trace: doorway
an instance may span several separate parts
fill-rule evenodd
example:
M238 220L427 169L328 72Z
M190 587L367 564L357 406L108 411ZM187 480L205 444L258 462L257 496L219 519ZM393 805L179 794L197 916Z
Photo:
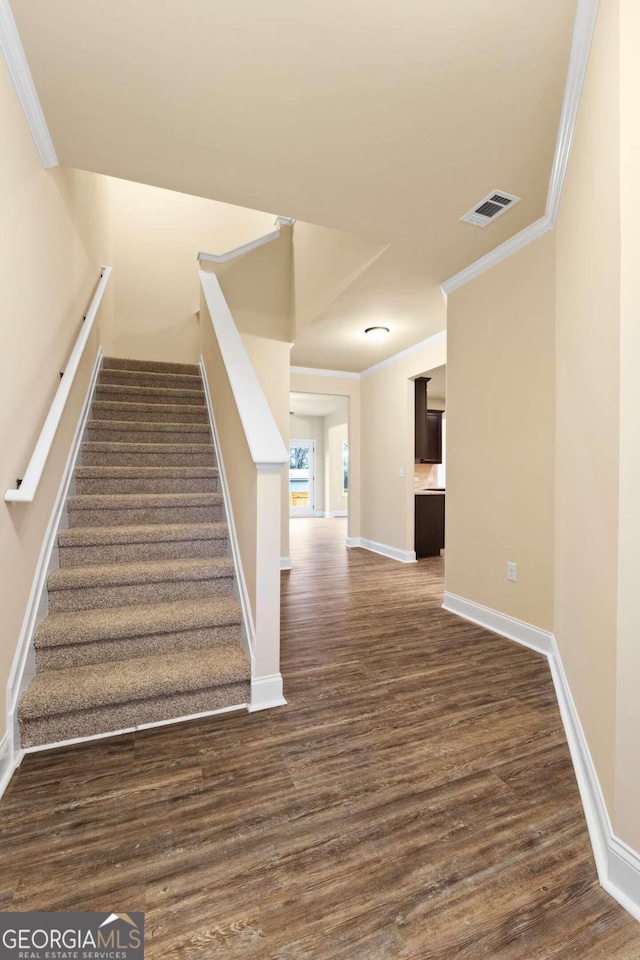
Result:
M347 396L314 394L291 392L290 397L290 427L289 511L291 519L310 517L330 519L347 516L349 500L349 402Z
M290 462L289 467L289 505L291 517L311 517L315 515L316 461L316 444L314 439L291 439L289 443Z

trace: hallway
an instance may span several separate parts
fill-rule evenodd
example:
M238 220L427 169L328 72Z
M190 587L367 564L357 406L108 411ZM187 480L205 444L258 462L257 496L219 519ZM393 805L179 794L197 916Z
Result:
M288 706L271 712L191 722L26 757L0 805L0 910L145 910L147 958L275 960L513 960L636 960L640 955L640 927L599 888L574 777L545 659L441 611L442 560L403 565L361 550L346 550L344 520L298 519L291 523L292 571L283 574L283 672Z

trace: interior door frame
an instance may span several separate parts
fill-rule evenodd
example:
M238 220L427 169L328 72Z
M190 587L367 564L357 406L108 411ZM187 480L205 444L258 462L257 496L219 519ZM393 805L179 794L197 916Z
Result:
M289 448L296 446L309 448L309 505L305 507L289 507L289 514L290 518L301 517L312 517L316 515L315 509L316 487L316 441L313 439L292 439L289 440Z

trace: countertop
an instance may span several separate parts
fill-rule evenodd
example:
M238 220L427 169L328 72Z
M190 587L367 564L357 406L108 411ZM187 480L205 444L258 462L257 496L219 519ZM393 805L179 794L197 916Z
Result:
M422 489L416 489L414 492L416 496L420 495L439 496L445 496L446 490Z

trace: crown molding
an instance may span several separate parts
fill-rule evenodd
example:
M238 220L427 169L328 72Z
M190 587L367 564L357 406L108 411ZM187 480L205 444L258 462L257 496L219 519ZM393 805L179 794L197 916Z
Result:
M290 366L290 374L297 374L340 378L353 379L359 380L404 359L429 346L433 346L442 341L446 341L447 331L442 330L428 338L395 354L364 370L361 373L316 368L296 366Z
M290 366L290 374L297 374L313 376L318 376L339 378L348 379L360 379L360 373L355 372L316 368L300 366Z
M0 0L0 49L24 113L43 167L50 168L58 166L58 160L51 136L44 115L9 1L10 0Z
M199 262L208 262L220 264L224 263L250 252L279 238L281 231L281 227L292 227L296 221L291 218L287 218L278 216L274 222L276 229L256 239L222 254L214 254L203 252L198 253L197 258Z
M599 5L599 0L578 0L561 114L546 206L546 217L554 228L556 223L569 160L586 73Z
M367 368L360 373L360 377L363 378L379 371L393 364L406 358L427 347L433 346L442 341L446 341L447 334L447 330L442 330L428 338L393 355Z
M515 235L444 282L440 287L445 298L453 291L520 250L555 227L559 209L570 156L599 4L599 0L578 0L562 106L544 216Z
M445 298L455 290L483 273L503 260L509 257L553 228L554 224L545 216L536 221L479 259L450 278L440 286Z

